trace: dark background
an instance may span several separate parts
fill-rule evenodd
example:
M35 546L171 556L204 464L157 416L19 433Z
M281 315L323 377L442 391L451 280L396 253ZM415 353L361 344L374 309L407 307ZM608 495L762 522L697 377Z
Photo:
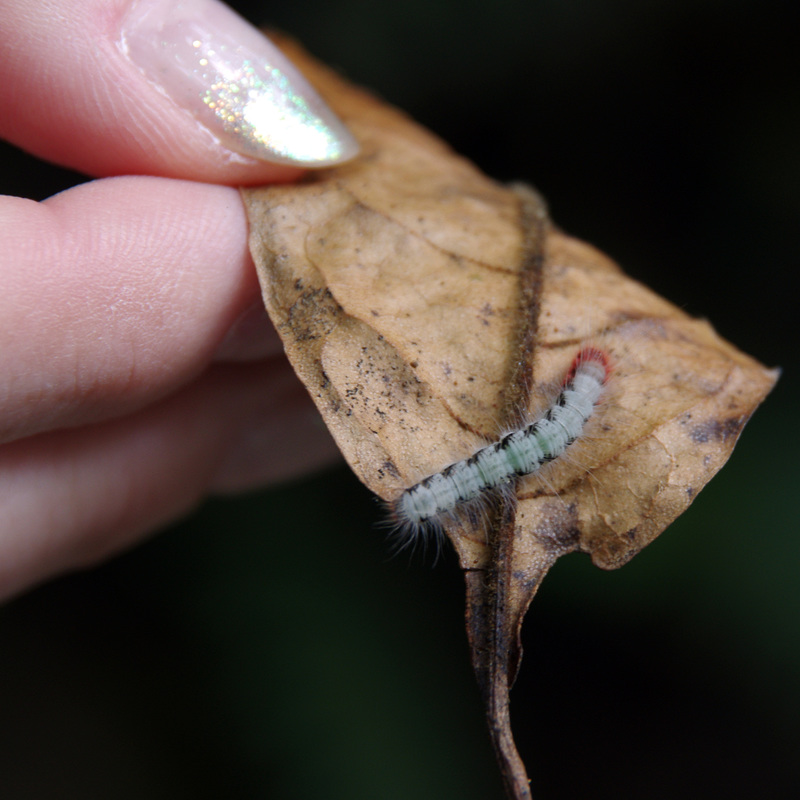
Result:
M779 387L752 419L729 463L682 518L623 570L604 574L579 555L563 559L546 580L525 625L526 662L513 697L512 716L537 798L792 798L800 796L800 541L797 510L798 438L790 416L798 411L796 277L800 260L800 110L796 30L789 0L508 0L504 2L295 0L280 4L233 3L249 20L284 28L324 59L408 111L499 180L527 179L546 196L559 226L607 251L630 273L695 315L709 317L724 336L768 364L785 367ZM452 558L435 566L388 556L376 503L344 467L298 484L230 500L217 500L143 546L93 572L59 579L0 609L0 795L9 800L231 798L290 800L484 800L501 796L463 633L463 586ZM1 148L0 191L39 199L85 179Z

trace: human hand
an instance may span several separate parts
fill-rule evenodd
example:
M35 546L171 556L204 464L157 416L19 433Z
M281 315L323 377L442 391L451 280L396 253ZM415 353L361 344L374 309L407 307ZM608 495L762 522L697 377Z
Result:
M236 185L291 180L306 167L334 163L356 154L355 142L304 81L281 62L272 60L283 75L269 74L259 65L277 57L263 37L214 0L182 3L189 19L178 19L171 0L72 0L44 4L1 0L3 26L0 65L0 136L41 157L100 178L40 202L0 196L0 597L6 597L55 573L91 565L194 506L206 493L234 491L303 473L335 458L336 449L286 359L263 310L247 244L247 223ZM195 56L213 50L219 60L201 68ZM229 70L227 83L214 85L213 67ZM207 87L212 101L227 113L218 115L200 95ZM243 105L233 91L237 79L248 100ZM249 54L256 72L238 72Z

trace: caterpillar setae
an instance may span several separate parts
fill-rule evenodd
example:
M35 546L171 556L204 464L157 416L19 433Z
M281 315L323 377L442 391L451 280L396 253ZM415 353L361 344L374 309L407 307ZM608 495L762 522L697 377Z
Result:
M508 488L520 478L534 473L547 463L561 456L580 435L599 401L610 371L609 360L604 352L594 347L585 347L576 356L555 401L540 418L531 423L509 431L497 441L480 448L469 457L451 464L405 490L393 504L393 516L400 530L413 538L422 531L439 528L443 519L457 515L459 511L497 491Z

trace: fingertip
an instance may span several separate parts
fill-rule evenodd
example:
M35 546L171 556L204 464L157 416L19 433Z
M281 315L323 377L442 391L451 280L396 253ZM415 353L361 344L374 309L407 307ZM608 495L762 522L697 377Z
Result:
M355 139L313 88L279 49L264 35L225 5L215 0L188 0L177 5L170 0L140 0L123 19L120 49L156 87L193 116L233 152L273 163L304 168L326 167L352 158L359 149Z
M70 3L64 0L32 5L20 0L4 5L4 38L14 42L0 61L0 135L31 153L91 175L149 174L231 185L249 185L296 180L306 168L335 163L355 154L356 143L307 84L260 33L217 0L195 0L179 4L164 0ZM257 60L258 70L244 63Z
M4 317L0 373L14 376L0 397L0 438L17 438L59 426L75 426L131 411L181 386L207 367L238 317L259 298L258 284L247 247L247 223L239 193L231 188L156 178L128 176L89 182L40 203L12 198L1 199L8 244L0 254L0 276L5 290L0 297L0 316Z

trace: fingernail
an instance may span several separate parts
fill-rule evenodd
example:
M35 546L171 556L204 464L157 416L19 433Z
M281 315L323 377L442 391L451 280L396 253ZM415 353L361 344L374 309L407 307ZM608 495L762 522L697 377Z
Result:
M142 0L131 9L123 23L121 49L149 80L176 103L190 112L228 148L238 153L266 161L305 167L322 167L346 161L358 153L358 144L352 135L287 58L262 34L225 5L214 0L190 0L178 3L171 0Z

